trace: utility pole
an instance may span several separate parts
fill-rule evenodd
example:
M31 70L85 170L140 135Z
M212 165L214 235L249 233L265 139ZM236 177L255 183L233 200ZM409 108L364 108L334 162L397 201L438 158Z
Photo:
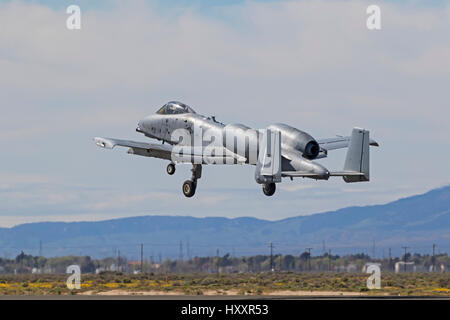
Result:
M154 258L154 253L152 250L150 258L150 272L153 272Z
M216 257L215 261L216 265L216 271L218 275L219 273L219 248L216 248Z
M162 253L160 252L159 251L158 256L159 265L158 272L161 273L162 271Z
M143 273L143 245L141 242L141 260L140 264L141 268L141 273Z
M282 269L282 255L280 252L279 261L279 270L281 273Z
M186 249L187 253L187 258L189 261L191 257L190 250L189 237L187 240L186 248L187 247Z
M331 271L331 249L329 249L328 252L328 271Z
M389 248L389 268L391 271L392 267L392 263L391 252L391 248Z
M404 246L402 247L405 251L404 256L404 272L406 272L406 263L407 259L406 258L407 249L411 247Z
M182 241L180 241L179 248L179 260L183 260L183 248Z
M42 240L40 240L39 243L39 256L42 257Z
M117 271L120 271L120 250L118 250L117 266Z
M305 249L308 251L308 270L311 271L311 253L310 253L313 248L309 247Z
M432 247L432 271L435 271L435 250L436 244L433 244Z
M273 244L271 241L269 245L270 249L270 271L274 272L272 271L274 271L273 266Z
M372 259L375 259L375 251L376 253L375 246L375 239L373 239L372 254Z

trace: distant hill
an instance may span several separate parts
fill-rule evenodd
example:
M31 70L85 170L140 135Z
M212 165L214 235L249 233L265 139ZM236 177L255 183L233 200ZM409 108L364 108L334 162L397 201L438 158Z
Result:
M179 257L181 251L184 258L188 256L216 255L218 248L220 256L227 253L238 255L268 254L268 242L274 242L275 252L298 254L304 251L304 247L314 247L312 254L322 254L324 245L326 250L331 249L333 253L351 253L364 252L372 255L374 240L376 256L386 255L389 247L395 255L401 254L401 246L408 245L413 252L430 252L432 243L436 243L441 251L450 252L450 185L423 194L401 199L382 205L344 208L336 211L321 213L308 216L301 216L275 221L270 221L247 217L230 219L219 217L197 218L186 216L144 216L93 222L48 222L24 224L9 228L0 228L0 253L16 254L18 250L23 250L27 253L37 255L39 251L39 241L43 242L43 253L47 256L75 254L89 255L97 257L115 256L117 247L122 254L135 259L139 256L140 249L139 245L143 242L146 259L152 255L157 260L160 253L164 257Z

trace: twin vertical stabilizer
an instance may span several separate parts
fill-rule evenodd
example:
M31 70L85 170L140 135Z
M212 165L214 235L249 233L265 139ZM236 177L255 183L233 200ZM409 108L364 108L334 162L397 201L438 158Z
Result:
M344 173L349 172L360 173L359 175L355 175L351 174L347 175L344 174L343 177L344 181L348 183L354 182L369 181L370 178L369 173L369 131L364 129L358 128L353 128L345 161L344 166Z

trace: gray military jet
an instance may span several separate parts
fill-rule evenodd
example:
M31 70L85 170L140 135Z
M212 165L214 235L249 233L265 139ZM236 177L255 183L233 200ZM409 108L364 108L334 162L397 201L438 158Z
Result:
M192 197L196 192L197 180L201 178L202 165L235 164L249 164L255 166L255 179L257 183L262 184L264 195L272 196L276 189L276 183L281 183L283 176L288 178L301 177L327 181L332 176L341 176L346 183L369 181L369 145L378 146L377 142L369 138L369 131L359 128L353 128L351 135L346 137L339 136L332 138L317 140L307 133L285 124L274 124L262 130L253 129L241 124L232 124L226 125L217 121L214 116L208 117L196 113L192 108L181 102L171 101L160 108L156 113L139 121L136 131L143 134L147 137L161 141L163 143L152 143L97 137L93 139L99 147L111 149L117 146L127 147L130 154L158 158L170 161L167 167L167 173L172 176L175 172L175 163L189 163L193 165L191 178L183 183L182 189L185 196ZM348 148L343 170L339 171L331 171L313 160L327 157L329 150Z

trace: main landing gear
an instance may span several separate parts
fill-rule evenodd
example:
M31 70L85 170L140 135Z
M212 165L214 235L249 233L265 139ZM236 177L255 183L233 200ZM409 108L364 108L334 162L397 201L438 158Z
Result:
M268 184L263 184L263 191L266 196L271 196L275 193L276 189L276 184L274 183L266 183Z
M197 184L197 180L201 178L202 168L201 164L193 164L193 168L191 169L192 173L192 175L191 179L187 180L183 183L182 188L183 194L187 197L192 197L195 193ZM167 166L166 170L169 175L173 175L175 173L176 169L175 164L171 162Z
M190 180L186 180L183 184L182 188L183 194L187 197L191 197L195 194L197 183L197 179L200 179L201 177L202 168L201 164L193 164L193 168L191 169L192 173L192 176Z

